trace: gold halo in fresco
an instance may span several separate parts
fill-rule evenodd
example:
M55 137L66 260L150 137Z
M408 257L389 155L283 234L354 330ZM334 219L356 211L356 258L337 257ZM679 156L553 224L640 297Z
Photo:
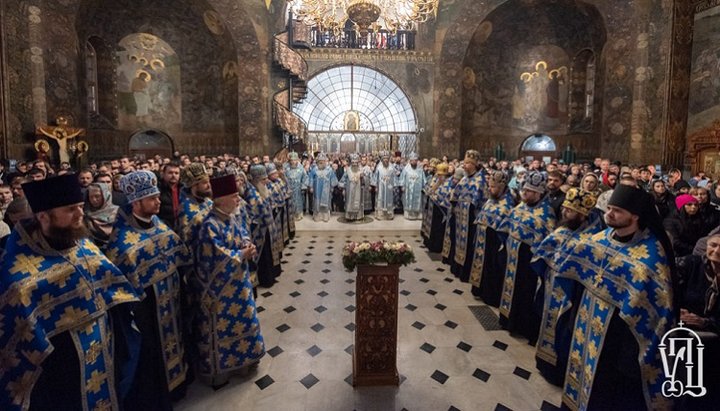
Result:
M492 33L493 29L493 24L489 21L485 21L480 24L477 30L475 35L476 37L476 41L480 44L484 43L489 38Z
M212 10L204 11L203 18L205 23L208 28L213 34L217 35L221 35L224 33L224 29L222 21L218 13Z
M156 72L160 72L164 70L165 66L164 62L161 60L156 58L151 61L150 64L151 69L155 71Z
M150 73L145 70L141 69L140 69L136 71L136 77L139 78L142 73L146 74L145 82L150 82L152 77Z
M50 146L47 140L43 139L38 139L34 144L34 146L37 152L47 152L50 150Z
M81 141L77 143L77 151L83 153L88 151L89 147L88 143L84 141Z

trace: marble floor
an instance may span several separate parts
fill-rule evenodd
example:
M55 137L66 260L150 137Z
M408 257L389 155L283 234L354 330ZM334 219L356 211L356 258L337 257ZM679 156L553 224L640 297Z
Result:
M544 381L535 368L533 347L484 321L484 327L469 307L495 318L496 314L473 298L468 284L460 283L438 259L422 248L418 222L407 223L400 216L396 221L354 226L326 223L326 230L310 230L315 224L300 224L298 234L284 252L283 274L271 289L259 289L258 311L267 351L258 368L247 376L233 378L229 384L217 391L196 382L189 389L187 397L175 405L178 411L262 410L411 410L555 410L560 402L560 390ZM402 379L399 387L354 388L350 385L355 303L354 275L343 270L340 256L343 245L348 241L376 240L382 237L389 240L403 239L415 247L417 263L401 268L398 356L398 368Z

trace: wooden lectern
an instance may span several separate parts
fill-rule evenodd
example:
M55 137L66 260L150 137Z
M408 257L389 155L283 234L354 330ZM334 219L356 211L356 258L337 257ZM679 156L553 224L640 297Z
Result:
M356 288L356 320L355 341L353 353L353 386L399 385L399 376L397 368L397 338L399 265L359 265L357 269Z

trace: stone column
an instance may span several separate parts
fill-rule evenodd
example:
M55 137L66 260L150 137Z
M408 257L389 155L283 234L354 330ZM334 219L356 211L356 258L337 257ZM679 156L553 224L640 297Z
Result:
M683 168L685 155L689 92L694 18L694 11L693 2L685 0L675 0L673 5L672 36L671 48L669 56L669 72L667 112L664 113L662 159L663 167L672 167Z
M32 103L33 119L35 124L47 124L47 106L45 76L45 68L43 42L43 25L41 13L41 9L34 5L28 7L28 18L29 36L28 41L30 48L30 73L32 85Z
M0 2L0 158L7 158L8 154L7 149L8 145L9 127L7 115L8 108L7 105L7 79L8 73L6 61L7 61L7 51L5 29L6 31L6 23L5 6L4 2Z

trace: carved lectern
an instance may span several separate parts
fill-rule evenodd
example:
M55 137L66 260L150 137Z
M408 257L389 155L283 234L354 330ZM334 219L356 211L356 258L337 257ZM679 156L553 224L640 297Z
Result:
M357 269L356 286L356 318L355 343L353 353L353 386L388 385L399 385L399 376L397 368L397 338L399 265L359 265Z

